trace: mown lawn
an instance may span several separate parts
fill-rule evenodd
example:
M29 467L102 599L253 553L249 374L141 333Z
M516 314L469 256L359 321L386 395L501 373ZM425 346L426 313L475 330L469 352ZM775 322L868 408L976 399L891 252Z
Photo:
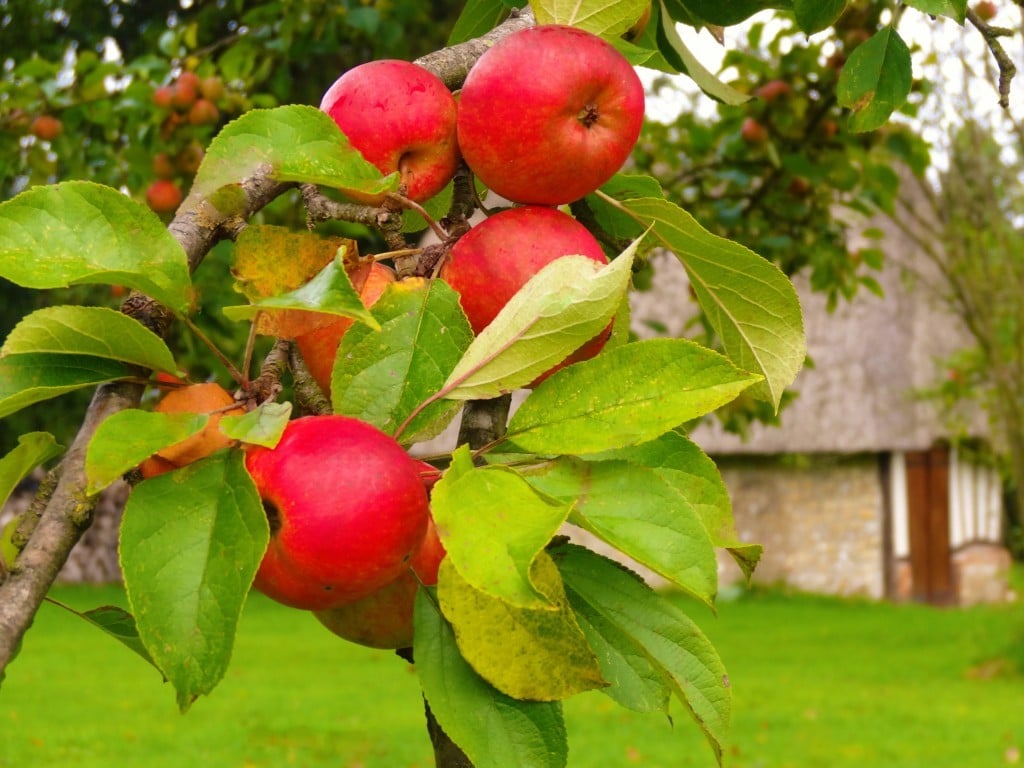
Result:
M338 641L311 618L254 595L247 604L231 668L224 682L183 717L177 714L173 692L146 663L80 620L52 605L44 606L0 692L0 766L93 768L215 766L222 768L297 766L304 768L428 768L432 765L416 678L407 665L392 654L367 650ZM1024 603L994 608L940 610L768 592L721 602L717 619L696 605L689 611L716 643L729 669L734 695L733 739L724 763L735 768L842 768L846 766L973 768L1024 763ZM641 716L618 709L602 694L586 694L566 704L572 768L633 766L710 768L716 763L695 726L680 706L673 710L674 727L663 717ZM126 601L116 588L61 587L53 595L79 609Z

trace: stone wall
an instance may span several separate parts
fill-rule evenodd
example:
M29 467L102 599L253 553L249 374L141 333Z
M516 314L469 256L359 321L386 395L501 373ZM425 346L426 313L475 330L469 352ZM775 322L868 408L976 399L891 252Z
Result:
M119 482L102 492L95 511L93 524L75 546L57 578L58 582L115 583L121 580L117 549L121 517L128 490L127 484ZM0 529L12 518L27 508L32 500L35 488L28 484L12 496L0 510Z
M885 594L883 555L884 551L883 494L876 455L867 454L847 457L728 458L717 459L732 500L737 530L742 541L763 544L764 554L754 576L754 584L784 583L801 590L837 595L882 598ZM740 571L727 556L720 558L720 579L723 586L743 579Z

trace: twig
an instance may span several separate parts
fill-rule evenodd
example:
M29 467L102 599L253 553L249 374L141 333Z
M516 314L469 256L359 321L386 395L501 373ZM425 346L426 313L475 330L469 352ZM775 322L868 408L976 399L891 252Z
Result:
M1015 32L1009 29L991 26L981 19L973 9L967 9L967 18L980 33L996 61L999 71L998 83L999 103L1004 110L1009 110L1009 95L1012 80L1016 73L1016 66L999 41L998 37L1012 36Z

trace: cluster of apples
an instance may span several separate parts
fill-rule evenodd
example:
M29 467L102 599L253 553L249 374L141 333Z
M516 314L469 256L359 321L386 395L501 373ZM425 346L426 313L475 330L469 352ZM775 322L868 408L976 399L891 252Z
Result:
M183 199L182 188L175 177L189 177L195 174L204 156L202 146L183 129L217 125L221 120L222 112L233 110L234 106L222 79L214 74L202 78L195 72L186 69L180 73L174 81L156 88L152 97L153 103L163 116L159 131L162 140L176 144L181 148L176 151L155 153L152 166L156 178L146 190L146 202L157 213L174 213Z
M420 203L442 191L452 179L461 158L486 188L517 206L488 217L452 246L440 276L460 293L463 308L475 333L487 327L506 303L539 270L560 256L575 253L605 264L607 258L599 243L585 227L556 207L582 198L609 180L625 163L641 131L644 111L644 89L633 67L610 43L586 31L562 25L543 25L523 30L501 39L474 64L456 98L439 77L413 63L397 60L372 61L345 72L326 92L319 107L332 117L355 148L384 174L399 172L403 194ZM565 364L597 355L610 333L610 327L567 360ZM332 361L337 344L320 346ZM329 381L329 370L317 380Z
M403 195L422 203L450 183L461 159L492 191L516 204L483 220L453 245L440 275L457 290L473 331L481 332L515 293L542 267L563 255L580 254L603 263L608 259L590 231L556 206L579 199L603 184L624 164L641 130L644 90L631 65L609 43L589 33L563 26L541 26L518 32L495 44L471 69L457 100L439 78L413 63L393 60L374 61L345 72L327 91L320 106L337 122L354 147L385 174L399 171ZM429 492L440 471L411 457L393 438L356 419L340 416L309 416L290 421L276 448L250 447L245 462L267 510L272 536L253 586L283 604L313 612L327 628L344 638L374 647L393 648L411 646L413 601L420 584L434 585L445 551L429 513ZM315 380L328 393L337 347L352 321L338 320L297 337L295 341ZM349 274L364 303L369 307L396 278L388 267L375 263L358 267ZM204 407L188 406L181 391L168 393L157 409L222 413L236 406L227 392L214 398L204 389ZM167 471L197 458L196 446L177 445L157 456ZM596 355L608 338L609 327L560 365ZM222 438L201 432L202 452L222 448Z

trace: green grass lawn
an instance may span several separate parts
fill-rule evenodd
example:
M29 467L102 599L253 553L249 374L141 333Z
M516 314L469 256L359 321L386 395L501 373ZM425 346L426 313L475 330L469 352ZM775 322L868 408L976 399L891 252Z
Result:
M415 674L393 654L368 650L339 641L308 615L284 608L254 594L246 607L232 664L224 682L183 717L176 712L173 692L150 666L98 631L53 605L44 605L0 692L0 767L133 768L245 768L293 766L304 768L429 768L432 764ZM687 607L719 649L729 670L734 695L733 740L726 753L726 766L749 768L877 767L979 768L1024 763L1024 605L946 610L771 593L746 595L720 604L718 618L698 606ZM674 727L663 716L639 716L616 707L605 696L593 692L566 702L571 768L606 768L637 765L669 768L712 767L715 763L698 730L680 706L673 709ZM115 588L61 587L53 595L80 609L111 603L125 605L123 593Z

